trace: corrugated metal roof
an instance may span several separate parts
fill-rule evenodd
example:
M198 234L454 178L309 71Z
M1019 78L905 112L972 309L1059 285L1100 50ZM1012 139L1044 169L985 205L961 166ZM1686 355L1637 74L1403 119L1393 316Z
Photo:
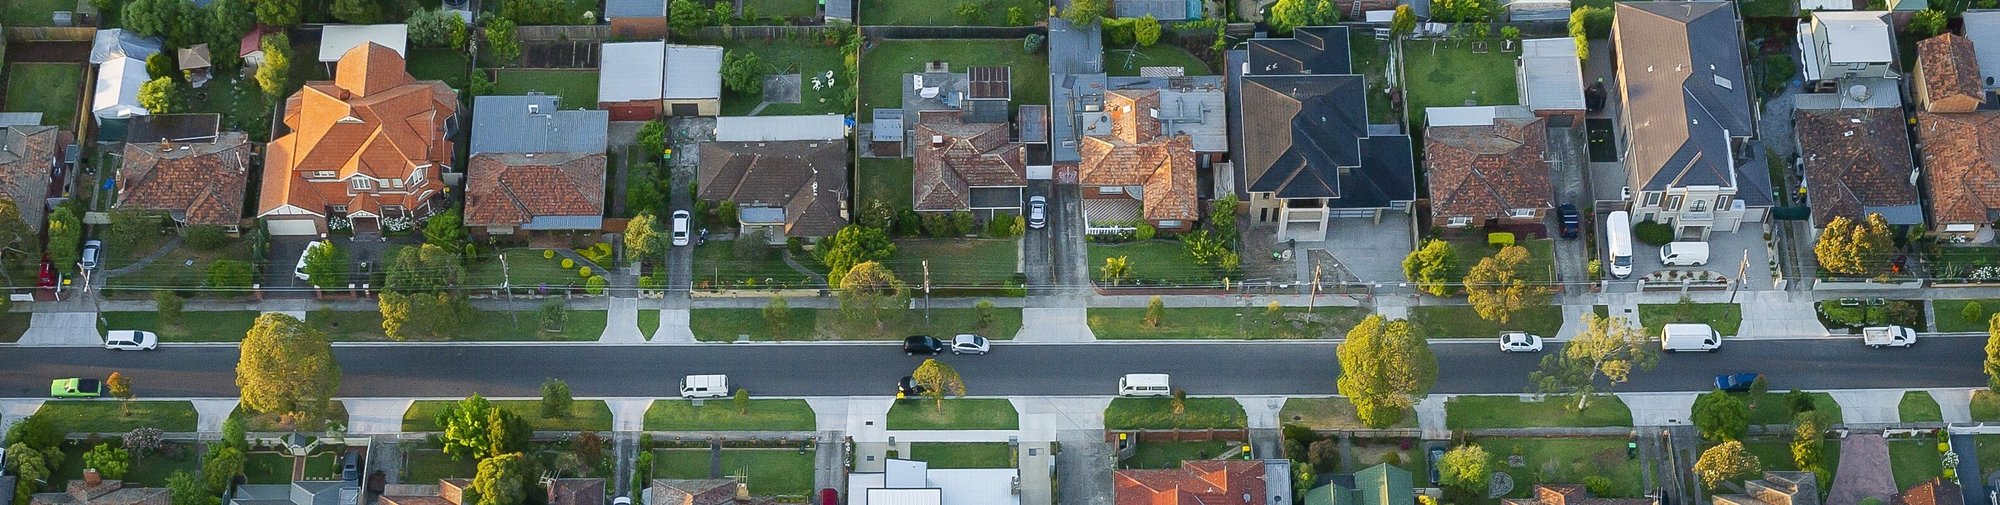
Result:
M323 28L319 50L319 62L336 62L351 49L372 42L393 50L400 56L407 57L406 48L408 33L407 24L380 24L376 25L328 25Z
M797 140L830 140L843 138L847 135L845 116L823 114L818 115L762 116L737 117L733 116L718 117L715 129L715 140L729 142L792 141Z
M648 42L603 43L600 52L600 73L598 99L600 103L610 103L641 100L656 100L661 98L666 44L660 41Z
M1574 40L1567 37L1523 40L1520 69L1525 85L1521 91L1525 105L1534 110L1582 110L1586 108L1583 78Z
M605 12L607 18L624 18L665 17L666 3L662 0L605 0L606 5Z
M1974 51L1980 70L1982 83L1989 89L1993 89L2000 80L2000 10L1977 10L1964 12L1962 19L1964 24L1964 36L1973 42Z
M852 21L854 18L854 0L822 0L822 4L825 18Z
M724 48L717 46L667 45L664 50L664 65L665 75L660 97L667 100L704 99L718 99L721 93L720 70L724 56Z
M607 148L609 112L601 110L558 110L559 97L552 95L533 94L510 96L481 96L475 98L470 154L503 153L602 152Z

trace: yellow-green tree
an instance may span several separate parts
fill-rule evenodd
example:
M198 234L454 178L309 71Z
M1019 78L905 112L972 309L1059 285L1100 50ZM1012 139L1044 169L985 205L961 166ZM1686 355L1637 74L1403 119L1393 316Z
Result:
M325 418L330 398L340 387L340 370L326 335L292 316L276 313L264 313L257 318L241 343L236 383L240 390L242 405L253 411L270 414L281 414L296 420L298 426L315 429Z
M1443 296L1449 293L1447 276L1452 268L1454 257L1449 244L1443 241L1433 239L1426 241L1423 245L1406 256L1402 264L1406 279L1416 284L1419 290L1434 296Z
M1100 268L1101 281L1110 283L1115 286L1129 275L1129 261L1127 256L1118 256L1105 258L1105 263Z
M1531 264L1531 256L1526 248L1518 246L1507 246L1494 255L1482 259L1469 272L1464 282L1469 302L1481 318L1501 324L1507 324L1514 314L1523 309L1533 306L1545 305L1550 297L1546 287L1531 283L1524 277L1525 269L1536 267Z
M1435 383L1438 363L1422 336L1418 335L1414 325L1405 320L1388 320L1378 315L1370 315L1350 330L1345 341L1336 350L1340 371L1337 381L1337 389L1355 405L1358 419L1372 428L1383 428L1393 425L1422 398Z
M1893 240L1889 226L1880 214L1870 214L1865 221L1859 222L1844 217L1836 217L1827 224L1814 247L1814 253L1822 268L1837 273L1851 275L1871 275L1877 273L1888 264L1887 259L1893 250Z
M130 415L129 407L130 403L135 396L131 389L131 380L120 372L113 371L105 380L105 384L111 395L121 401L121 410L123 415Z
M865 315L871 319L879 331L884 325L883 308L900 309L905 306L908 294L906 285L896 277L890 269L873 260L854 265L841 279L839 300L842 309L852 319Z
M1548 394L1572 394L1578 397L1575 410L1586 409L1589 397L1597 391L1600 375L1607 390L1628 380L1633 370L1649 370L1658 363L1658 348L1648 336L1644 328L1632 325L1623 317L1602 318L1592 314L1585 314L1582 318L1585 328L1563 346L1561 353L1544 356L1537 371L1530 373L1530 383L1535 390Z
M962 398L966 393L966 386L962 378L954 368L935 359L926 359L912 374L913 381L925 389L925 394L933 399L939 416L943 414L942 399L948 394Z
M1761 470L1761 462L1754 454L1750 454L1740 442L1732 440L1711 447L1703 452L1692 469L1707 488L1713 489L1725 482L1741 476L1752 474Z

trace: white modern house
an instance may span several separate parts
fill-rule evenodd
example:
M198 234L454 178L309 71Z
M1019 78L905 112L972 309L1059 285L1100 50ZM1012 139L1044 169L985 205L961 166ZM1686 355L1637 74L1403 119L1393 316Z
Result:
M1001 505L1020 505L1019 469L929 469L927 462L896 459L885 461L885 471L877 473L850 473L847 491L849 505Z

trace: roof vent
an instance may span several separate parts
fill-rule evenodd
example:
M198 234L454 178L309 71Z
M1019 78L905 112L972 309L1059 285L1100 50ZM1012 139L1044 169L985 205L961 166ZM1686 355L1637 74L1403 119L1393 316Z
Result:
M524 156L526 158L531 159L535 157L535 153L525 153Z
M942 146L944 143L944 137L941 135L933 135L931 139L932 146L935 147Z
M539 111L539 104L528 104L527 108L529 114L537 114Z

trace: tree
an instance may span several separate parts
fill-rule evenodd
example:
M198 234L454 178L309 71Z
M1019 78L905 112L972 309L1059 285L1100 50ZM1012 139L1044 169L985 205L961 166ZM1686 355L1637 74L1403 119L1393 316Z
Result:
M1278 0L1270 9L1266 22L1271 28L1273 32L1281 34L1290 32L1295 28L1309 25L1313 14L1310 3L1315 0Z
M476 474L469 491L478 494L480 505L524 505L527 501L527 490L531 482L533 471L531 464L522 453L510 453L479 461Z
M134 0L124 5L120 12L120 23L124 28L143 35L160 37L166 40L166 47L188 47L199 33L198 11L192 2L185 0Z
M1634 326L1622 317L1601 318L1593 314L1584 314L1583 320L1585 327L1557 354L1546 356L1542 359L1539 370L1530 374L1530 382L1537 391L1550 394L1572 394L1578 396L1577 411L1586 408L1589 396L1596 392L1599 376L1604 378L1607 390L1627 381L1634 370L1650 370L1658 362L1658 348L1647 335L1644 328Z
M204 278L206 287L225 290L250 288L254 280L254 273L251 266L248 262L239 260L219 259L210 263Z
M1444 21L1461 23L1481 21L1487 18L1489 10L1488 0L1441 0L1432 7L1433 15Z
M934 400L938 414L943 415L942 401L947 394L962 397L966 394L966 386L962 378L954 368L935 359L926 359L913 373L911 377L914 383L924 388L925 394Z
M993 323L995 318L995 306L990 300L982 299L975 303L974 310L974 328L978 331L985 331L989 329Z
M707 23L709 12L698 2L694 0L673 0L669 5L669 13L668 18L673 32L684 33L694 31Z
M10 445L5 452L5 467L13 471L18 479L14 495L15 503L30 503L32 496L38 489L38 481L47 481L53 472L45 452L39 451L25 443L17 442Z
M286 28L300 23L302 2L293 0L258 0L254 10L257 23L277 28Z
M498 66L505 66L520 57L522 50L520 41L516 36L516 26L514 22L504 17L496 17L485 22L484 32L487 43L487 53Z
M154 114L167 114L182 112L181 90L179 83L169 76L160 76L142 83L138 92L139 105Z
M1102 18L1106 9L1106 3L1102 0L1077 0L1072 2L1060 13L1060 17L1078 27L1085 27L1097 22Z
M1749 423L1749 409L1741 400L1720 390L1715 390L1698 396L1693 404L1691 419L1704 439L1718 442L1744 439Z
M1143 320L1147 327L1157 328L1161 326L1164 316L1165 308L1163 300L1160 296L1155 295L1150 298L1148 304Z
M1985 319L1986 315L1985 309L1981 303L1977 301L1969 301L1961 308L1960 315L1963 320L1969 323L1975 323L1980 320Z
M1989 339L1986 345L1986 357L1983 363L1983 368L1989 378L1989 389L2000 393L2000 313L1995 313L1989 320Z
M308 276L308 282L319 288L328 289L345 287L348 281L350 262L347 253L331 241L322 241L309 248L305 255L305 271Z
M1416 19L1412 8L1407 4L1399 4L1395 9L1391 19L1390 28L1391 32L1394 36L1399 38L1407 35L1414 31L1416 24Z
M326 335L291 316L278 313L264 313L257 318L241 344L236 383L241 391L241 404L254 412L283 414L297 420L296 425L313 429L319 426L329 408L329 398L339 390L340 370Z
M176 470L166 480L172 505L214 505L219 504L219 495L211 494L197 477L182 470Z
M711 23L717 26L726 25L735 15L733 8L733 3L717 2L711 10L710 17Z
M1444 454L1437 464L1440 484L1466 492L1482 491L1486 488L1492 473L1491 464L1492 459L1488 452L1478 445L1468 444L1454 448Z
M245 420L241 417L232 416L224 420L220 442L225 446L237 448L241 451L247 451L249 446L246 434L247 429Z
M1827 427L1823 417L1813 411L1796 416L1794 422L1795 435L1790 447L1794 460L1795 467L1803 470L1819 472L1825 470L1826 456L1823 435Z
M451 47L454 41L455 32L464 29L464 20L453 12L439 8L433 9L417 9L406 19L409 41L412 45L423 47Z
M441 449L455 460L479 459L490 446L489 440L491 412L494 408L488 400L475 393L444 409L437 414L436 423L443 431L438 437Z
M541 387L541 413L544 418L566 418L570 417L573 401L570 389L566 382L556 378L546 378Z
M131 389L130 379L119 372L113 371L106 379L104 383L109 392L112 396L121 400L121 408L123 415L130 416L129 405L135 395Z
M894 255L895 246L882 229L849 224L843 227L832 236L822 240L821 247L815 249L822 263L828 267L829 273L826 278L830 284L838 285L851 268L864 262L885 261Z
M39 257L37 245L38 239L20 213L18 205L11 199L0 199L0 258L5 258L8 266L24 266L27 260Z
M1752 474L1761 470L1761 463L1757 457L1746 450L1740 441L1731 440L1711 447L1703 452L1693 466L1693 471L1706 487L1713 489L1725 482L1744 475Z
M64 274L75 274L80 255L82 225L77 215L73 205L59 205L49 214L48 233L48 252L56 268Z
M746 96L760 97L763 88L766 66L756 52L744 51L730 51L726 54L720 73L724 85L733 92ZM732 222L734 219L725 219L724 222Z
M82 457L85 467L95 469L104 479L122 479L131 465L131 456L125 449L118 447L111 443L105 442L97 445L85 453Z
M627 257L643 261L652 259L665 253L665 246L659 219L652 213L639 213L628 224L623 238ZM662 256L659 261L665 261Z
M1339 23L1339 11L1332 0L1315 0L1312 6L1310 21L1311 26L1329 26Z
M568 310L561 300L552 299L544 302L539 311L541 328L546 332L558 332L563 330L566 325Z
M733 403L738 411L739 415L747 415L750 404L750 396L746 388L739 388L735 390L733 397Z
M180 326L180 321L184 304L184 299L172 291L166 290L158 290L153 293L156 306L156 310L161 324L172 326Z
M257 69L255 77L267 99L274 100L284 95L289 86L292 53L288 37L282 32L265 35L262 41L262 49L265 55L264 61ZM263 24L275 26L290 26L288 25L276 25L263 21L265 5L292 3L285 0L259 0L258 17Z
M1533 306L1545 305L1549 297L1548 288L1532 284L1525 277L1524 268L1530 268L1531 255L1524 246L1507 246L1494 255L1480 260L1469 272L1464 282L1469 302L1482 319L1502 324L1508 323L1515 312Z
M455 248L441 247L435 244L426 243L418 246L401 248L390 262L385 275L384 290L405 293L442 292L461 284L464 274L463 262ZM312 257L308 256L308 272L310 275Z
M762 310L762 314L767 328L773 339L782 339L788 336L791 316L787 299L781 296L774 295Z
M1118 256L1105 258L1105 262L1100 268L1100 280L1116 286L1125 278L1129 275L1129 261L1127 256Z
M1918 34L1922 37L1926 38L1938 35L1944 32L1947 22L1946 15L1941 11L1934 9L1925 9L1913 14L1909 26L1911 31Z
M449 251L461 250L468 240L460 210L455 208L445 212L432 216L424 223L423 230L426 244L433 245Z
M1136 41L1141 46L1150 47L1157 43L1161 35L1162 27L1159 21L1149 13L1133 21L1133 28Z
M522 25L558 25L575 24L580 19L585 19L588 25L588 18L584 18L580 7L572 0L505 0L501 5L500 15Z
M1422 336L1418 335L1415 325L1400 319L1389 321L1378 315L1371 315L1347 332L1347 340L1336 349L1340 370L1336 385L1341 395L1348 396L1356 408L1358 418L1370 428L1385 428L1396 423L1425 395L1436 380L1437 362Z
M1402 264L1406 279L1416 284L1420 291L1437 296L1444 296L1450 292L1446 276L1451 272L1454 255L1449 244L1441 240L1431 239L1405 257Z
M1176 388L1171 397L1171 404L1173 415L1178 416L1184 415L1186 411L1186 391L1180 388Z
M905 284L897 278L890 269L873 260L856 265L841 277L839 298L841 309L852 320L864 314L872 320L879 331L883 326L882 309L886 307L903 307L908 297Z
M355 24L373 24L379 22L384 16L384 9L379 0L334 0L330 12L336 19Z
M1878 214L1870 214L1865 221L1858 223L1845 217L1837 217L1828 223L1814 247L1814 252L1822 267L1832 272L1849 275L1871 275L1886 267L1893 247L1892 233L1886 221Z
M225 491L230 481L236 476L243 472L246 462L246 454L235 447L220 447L202 461L202 479L206 487L212 495L218 495Z
M164 432L157 428L138 428L130 431L121 436L121 445L136 458L142 460L150 454L159 452L170 446L164 437Z
M497 457L504 454L521 452L529 449L533 434L533 429L526 420L509 411L494 407L487 411L487 427L486 446L476 457L481 459Z
M462 327L472 319L474 313L466 300L454 293L415 293L405 294L395 291L385 291L380 295L379 304L385 335L396 340L426 340L447 339L459 334Z

